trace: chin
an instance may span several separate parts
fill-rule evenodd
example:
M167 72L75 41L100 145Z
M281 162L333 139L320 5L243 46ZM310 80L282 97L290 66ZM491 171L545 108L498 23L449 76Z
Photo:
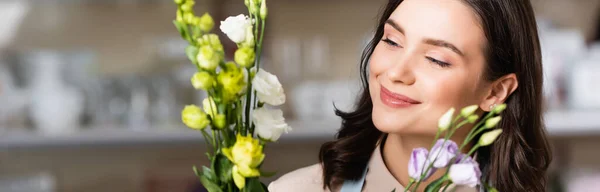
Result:
M411 132L410 127L410 118L408 117L399 117L399 115L394 114L383 111L377 111L377 109L374 109L372 113L372 120L375 127L380 131L386 133L400 133Z

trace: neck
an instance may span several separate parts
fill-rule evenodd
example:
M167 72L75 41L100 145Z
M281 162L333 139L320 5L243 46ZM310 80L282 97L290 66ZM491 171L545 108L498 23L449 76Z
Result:
M413 149L423 147L430 150L434 137L432 136L417 135L395 134L389 133L384 143L382 155L385 163L389 171L402 186L408 187L409 182L408 167L410 157ZM424 191L425 187L431 182L443 176L446 171L446 167L442 169L439 169L428 179L420 184L419 188L415 191ZM450 139L456 141L462 141L466 138L456 135ZM466 146L463 150L463 152L470 150L470 146ZM460 145L461 142L456 142ZM411 189L415 187L413 185Z

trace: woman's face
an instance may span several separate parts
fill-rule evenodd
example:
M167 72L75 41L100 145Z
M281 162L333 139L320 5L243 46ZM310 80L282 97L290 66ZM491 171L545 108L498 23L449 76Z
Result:
M439 117L452 107L459 109L466 106L480 103L486 95L486 88L489 84L483 80L482 75L485 63L484 50L486 40L477 17L471 9L458 0L406 0L397 7L388 20L384 27L384 35L375 48L369 64L369 87L373 105L372 119L376 127L383 132L390 133L406 133L428 135L435 134Z

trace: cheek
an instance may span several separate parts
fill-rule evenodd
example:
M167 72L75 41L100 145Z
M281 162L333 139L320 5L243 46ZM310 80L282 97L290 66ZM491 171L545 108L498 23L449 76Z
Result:
M387 69L393 65L394 58L388 54L386 49L380 42L375 48L371 56L369 63L369 74L371 78L372 79L374 79L378 76L384 73L388 70Z
M431 105L440 108L459 107L469 102L473 102L474 98L474 94L476 87L474 80L457 74L456 73L452 75L432 76L428 76L428 78L421 78L422 84L422 90Z

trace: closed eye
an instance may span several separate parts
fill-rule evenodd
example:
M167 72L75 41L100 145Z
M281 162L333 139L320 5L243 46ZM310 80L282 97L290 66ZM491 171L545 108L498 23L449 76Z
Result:
M426 55L426 59L430 61L430 62L438 65L444 68L449 67L452 65L449 63L438 60L431 57L427 57Z
M393 41L388 38L384 38L383 40L382 38L382 41L391 46L396 47L403 47L401 46L397 43Z

